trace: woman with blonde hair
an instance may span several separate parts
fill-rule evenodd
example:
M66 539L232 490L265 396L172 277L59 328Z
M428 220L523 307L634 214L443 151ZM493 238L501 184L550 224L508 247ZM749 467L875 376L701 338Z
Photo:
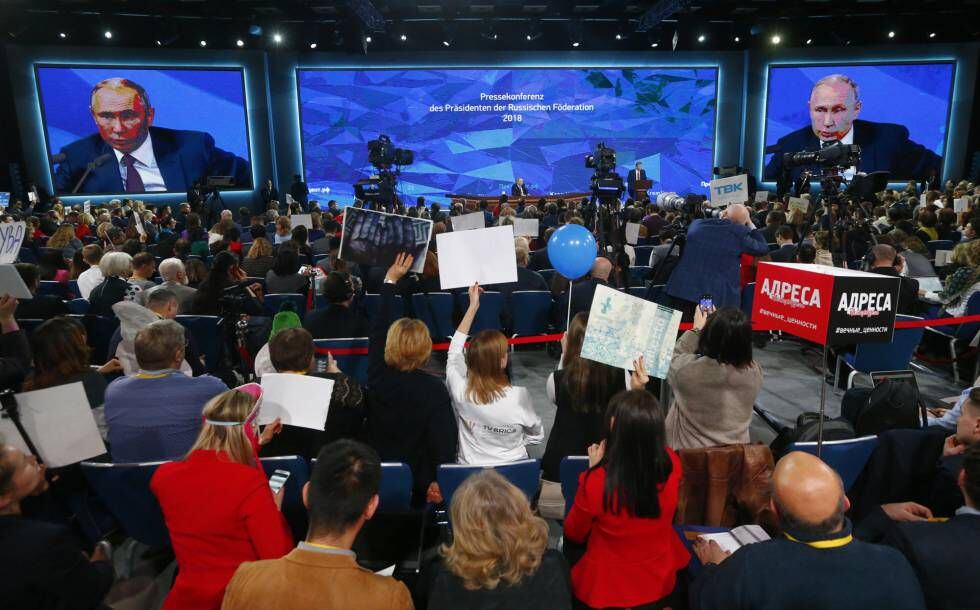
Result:
M473 609L544 608L562 610L572 608L568 567L561 553L553 549L547 549L548 529L544 520L533 515L527 498L519 489L493 470L485 470L466 479L453 496L450 513L453 530L453 542L440 548L442 563L438 562L423 576L428 582L428 609L433 610L464 608Z
M46 245L47 248L57 249L61 249L63 258L70 261L74 256L75 252L83 247L82 242L76 237L74 227L68 223L63 223L49 239Z
M457 456L457 426L448 390L442 380L421 369L428 363L432 349L432 341L427 328L420 320L407 318L395 319L393 314L396 285L411 269L414 258L409 254L399 254L387 272L380 290L381 304L370 336L368 352L368 441L384 462L396 461L408 464L413 472L415 505L443 501L435 481L438 465L445 463L455 463Z
M474 336L464 357L464 346L480 304L481 288L475 284L469 288L469 305L450 343L447 366L447 382L457 419L459 432L459 463L484 465L528 459L526 445L540 443L544 436L542 421L534 410L530 396L525 388L512 386L507 376L508 352L507 338L498 330L490 329L481 331Z
M241 265L241 267L249 277L264 278L275 263L274 248L267 238L263 237L254 239Z
M203 425L196 441L184 460L166 463L158 467L149 486L159 501L170 535L178 566L178 574L164 605L164 610L217 610L221 605L225 587L240 564L249 561L279 558L293 549L293 537L279 509L282 496L273 494L257 456L258 447L266 443L281 426L277 424L268 425L261 434L257 423L261 399L261 388L255 383L222 393L209 401L203 408Z

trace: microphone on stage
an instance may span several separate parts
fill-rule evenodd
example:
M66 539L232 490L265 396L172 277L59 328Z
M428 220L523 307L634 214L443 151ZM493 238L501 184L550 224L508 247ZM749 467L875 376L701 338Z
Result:
M64 162L67 156L65 153L59 153L50 156L49 163L52 164L58 164Z
M112 152L106 153L95 158L88 164L85 171L72 191L73 194L77 193L85 181L93 170L102 165L110 158L114 156Z

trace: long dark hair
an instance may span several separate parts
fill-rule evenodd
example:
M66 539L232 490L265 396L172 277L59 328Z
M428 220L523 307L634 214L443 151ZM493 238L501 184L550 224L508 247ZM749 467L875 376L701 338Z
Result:
M605 466L606 472L605 486L603 494L603 510L615 514L625 510L629 515L640 518L657 518L661 516L659 497L660 486L667 481L672 471L673 465L666 448L666 434L663 414L655 398L646 390L630 390L617 393L610 401L606 418L610 422L604 458L598 466Z
M72 318L59 316L46 321L35 330L31 338L34 366L33 372L23 385L24 391L36 390L59 385L66 382L66 378L89 371L89 363L90 351L85 330L81 323Z
M697 351L702 355L713 359L722 364L727 364L740 369L750 366L753 362L752 343L752 331L750 323L745 313L738 309L730 307L726 307L711 314L701 332Z
M288 276L296 274L300 268L298 253L295 248L291 247L280 246L272 270L277 276Z
M563 370L560 386L567 390L572 398L572 409L579 413L603 412L610 397L615 391L617 381L622 388L623 375L622 370L602 363L582 358L580 354L588 321L588 312L580 312L573 317L566 336L566 351L562 358Z

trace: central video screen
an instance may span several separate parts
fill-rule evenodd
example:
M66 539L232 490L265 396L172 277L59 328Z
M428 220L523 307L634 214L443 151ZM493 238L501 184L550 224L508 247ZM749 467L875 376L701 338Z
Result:
M539 195L588 192L593 171L585 166L585 159L601 142L617 151L617 172L625 179L638 160L653 184L650 194L664 191L705 194L713 163L717 89L717 68L525 68L517 69L449 69L359 70L297 69L305 177L313 197L337 199L342 205L352 202L352 183L378 173L368 160L367 142L387 134L395 147L414 151L414 163L402 167L397 192L404 202L420 196L443 202L447 194L494 196L511 192L511 185L521 177L531 198Z
M55 193L132 195L155 192L188 192L196 182L206 186L211 177L228 190L251 190L252 184L243 69L151 68L120 66L91 66L37 65L35 70Z

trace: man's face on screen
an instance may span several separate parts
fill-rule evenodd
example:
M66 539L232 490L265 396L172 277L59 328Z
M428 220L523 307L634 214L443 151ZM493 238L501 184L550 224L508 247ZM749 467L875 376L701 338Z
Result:
M153 120L154 112L152 107L145 107L137 91L128 87L113 88L103 87L92 96L91 111L102 138L109 146L123 153L128 153L137 149L145 140Z
M861 109L861 104L855 97L854 89L848 83L838 82L829 82L820 85L813 90L808 104L813 132L821 140L835 140L843 138L850 130Z

